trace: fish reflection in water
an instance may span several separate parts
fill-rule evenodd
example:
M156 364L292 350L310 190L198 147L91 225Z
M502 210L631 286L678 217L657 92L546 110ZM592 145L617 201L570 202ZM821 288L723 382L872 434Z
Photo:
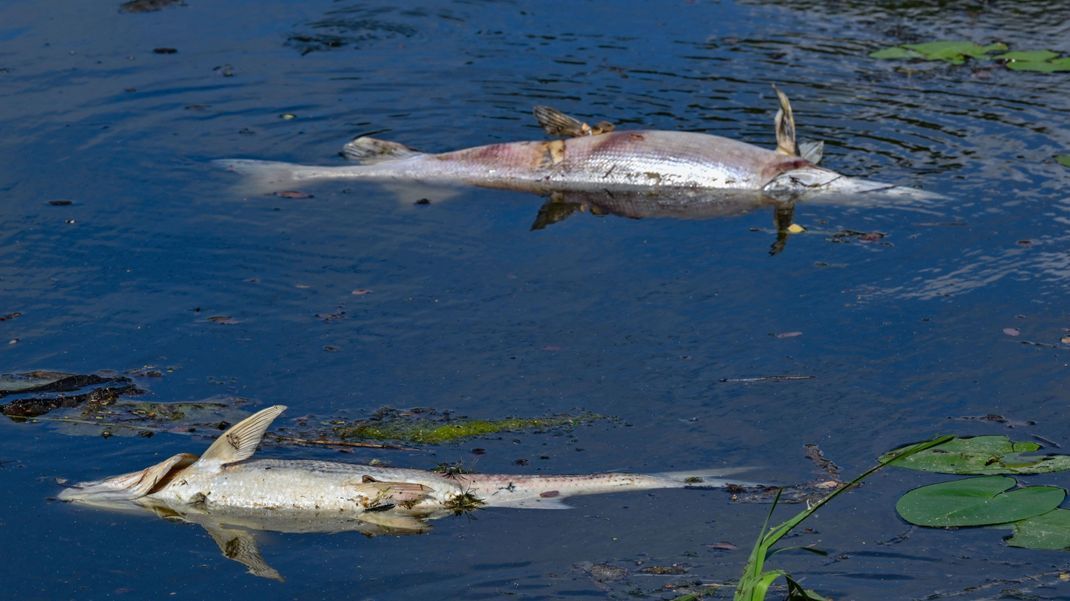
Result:
M723 478L746 468L728 468L648 474L612 473L556 476L450 473L322 461L251 459L265 431L285 407L278 405L262 410L229 428L200 456L182 453L145 469L72 486L57 495L62 501L115 510L151 512L168 519L200 525L208 532L226 557L242 563L256 576L278 579L282 577L261 558L253 532L270 531L289 533L355 531L371 536L382 534L414 534L428 531L428 521L485 507L564 509L562 499L573 496L670 488L717 488L739 483Z

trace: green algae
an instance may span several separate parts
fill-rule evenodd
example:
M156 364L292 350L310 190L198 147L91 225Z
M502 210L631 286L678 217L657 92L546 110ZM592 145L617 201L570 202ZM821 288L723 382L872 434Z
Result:
M602 418L594 414L565 415L531 418L514 417L494 420L459 418L429 410L415 411L401 411L387 408L379 411L369 419L337 424L333 428L334 435L342 440L386 440L425 444L441 444L509 431L534 430L572 426Z

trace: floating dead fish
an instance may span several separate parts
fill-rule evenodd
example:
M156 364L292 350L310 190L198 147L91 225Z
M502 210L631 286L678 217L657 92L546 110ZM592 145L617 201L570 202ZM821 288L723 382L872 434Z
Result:
M747 192L726 198L759 204L765 199L790 201L824 195L855 197L863 195L926 200L940 197L920 190L848 177L817 165L823 149L820 144L796 144L794 115L786 95L777 90L780 109L775 117L776 151L723 137L693 132L645 130L620 130L605 122L592 126L547 107L536 107L536 116L548 133L568 138L495 144L436 154L420 152L398 143L361 136L346 145L342 154L360 165L316 166L243 159L216 160L218 165L244 175L255 193L284 190L323 180L360 180L427 185L469 185L534 192L539 194L591 192L615 194L663 192L670 197L683 197L683 205L694 205L699 196L694 193ZM411 191L407 201L424 196ZM632 213L648 213L632 208Z
M59 500L119 510L149 510L163 517L199 524L207 530L227 557L245 564L256 576L281 578L260 556L250 531L323 532L354 530L368 534L424 532L428 527L425 521L482 507L561 509L568 507L561 500L572 496L668 488L717 488L741 483L723 479L746 468L731 468L649 474L615 473L557 476L448 473L309 460L251 459L268 427L286 408L277 404L248 417L224 432L201 457L181 453L148 468L96 481L85 482L61 491Z

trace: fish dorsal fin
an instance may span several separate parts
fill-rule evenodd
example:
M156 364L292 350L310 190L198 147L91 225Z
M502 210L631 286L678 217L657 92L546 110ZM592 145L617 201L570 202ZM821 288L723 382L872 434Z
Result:
M551 136L566 137L577 137L607 133L613 131L615 126L611 123L604 121L598 123L593 127L580 120L565 114L551 107L539 105L534 107L533 112L541 127Z
M214 441L197 462L198 467L213 469L218 469L224 465L241 461L249 458L254 454L266 430L270 425L287 407L282 405L276 405L260 411L244 419L230 428Z
M342 154L345 158L365 164L373 164L390 160L400 159L420 155L421 153L397 142L388 141L370 137L364 136L355 138L343 147Z
M789 156L798 156L799 154L796 142L795 124L792 109L788 97L773 84L773 88L777 95L780 107L775 118L775 125L777 144L777 153Z

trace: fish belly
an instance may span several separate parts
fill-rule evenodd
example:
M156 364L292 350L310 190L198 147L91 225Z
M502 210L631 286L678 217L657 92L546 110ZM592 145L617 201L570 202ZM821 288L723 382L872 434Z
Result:
M474 185L535 190L621 188L640 188L663 187L717 189L759 189L765 182L768 166L780 160L775 153L752 145L716 136L696 133L652 131L626 131L560 140L498 144L409 159L413 168L417 162L427 173L450 177Z
M416 470L382 470L369 466L313 461L258 460L224 467L219 472L190 471L180 474L162 490L150 496L163 501L203 507L209 510L215 507L297 511L358 513L382 509L403 501L406 509L416 513L435 511L461 491L458 485L433 473Z

